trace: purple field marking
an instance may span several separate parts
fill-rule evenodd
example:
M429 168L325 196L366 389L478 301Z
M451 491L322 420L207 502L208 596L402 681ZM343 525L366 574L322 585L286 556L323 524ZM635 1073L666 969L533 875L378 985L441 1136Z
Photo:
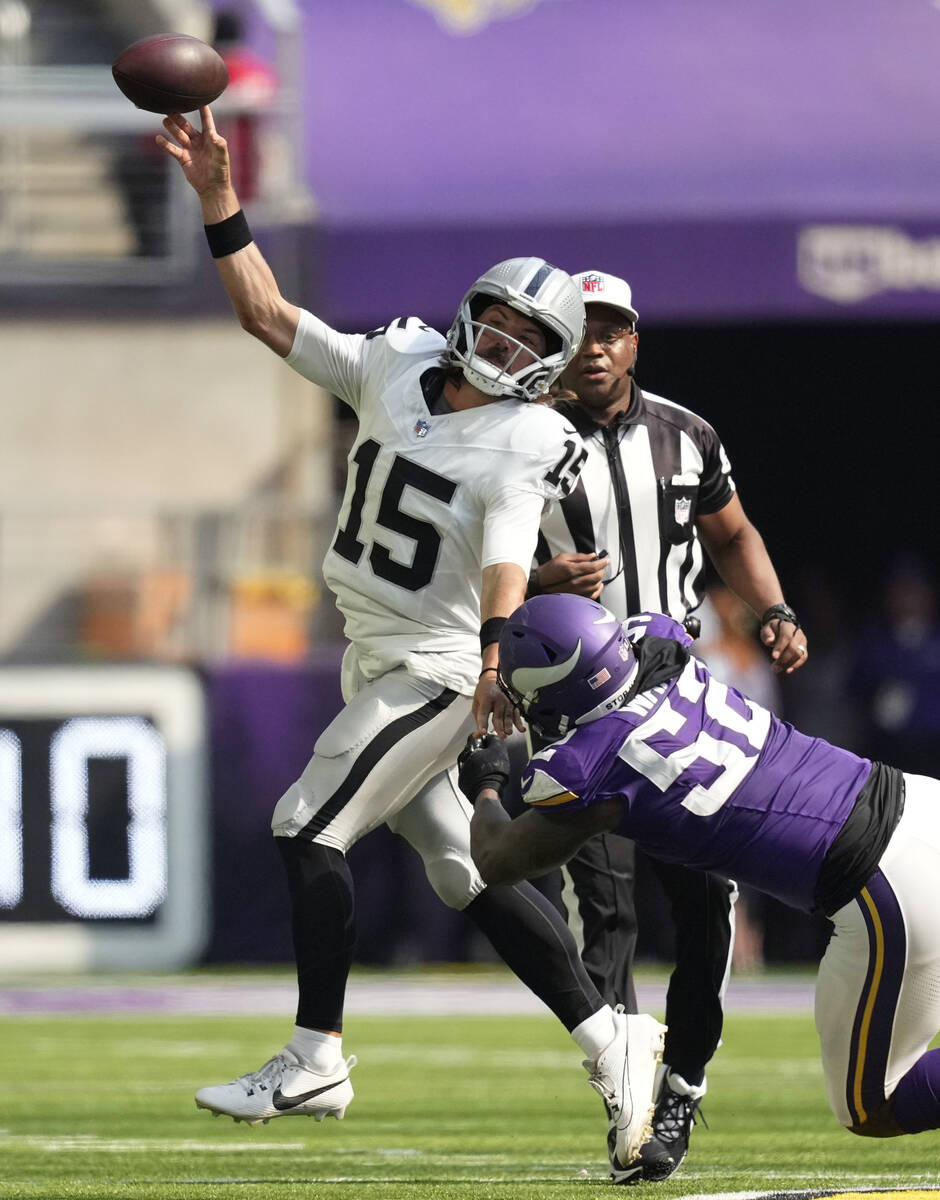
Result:
M292 982L223 982L200 983L169 981L126 986L57 984L0 988L0 1017L30 1014L62 1015L80 1013L125 1014L144 1013L204 1015L280 1015L294 1011L296 992ZM346 1012L351 1015L537 1015L547 1010L523 985L512 979L471 981L390 977L351 982L347 994ZM812 1012L813 986L809 979L750 978L729 983L726 1001L727 1012ZM640 983L637 988L640 1011L663 1011L665 1000L665 983Z

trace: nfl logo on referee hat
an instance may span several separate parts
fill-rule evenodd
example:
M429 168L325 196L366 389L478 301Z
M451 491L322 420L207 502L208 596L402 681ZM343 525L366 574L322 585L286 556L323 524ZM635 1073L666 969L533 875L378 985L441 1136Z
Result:
M638 313L632 303L632 294L630 286L624 279L598 271L589 271L573 276L574 282L580 287L584 304L603 304L625 314L634 325L638 319Z

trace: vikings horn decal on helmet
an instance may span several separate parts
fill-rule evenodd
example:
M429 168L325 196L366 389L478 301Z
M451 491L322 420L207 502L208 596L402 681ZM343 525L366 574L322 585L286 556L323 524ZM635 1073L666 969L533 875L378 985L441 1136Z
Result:
M488 395L532 401L547 391L571 360L580 345L585 329L585 312L580 290L566 272L537 257L512 259L496 264L476 281L467 292L447 336L446 361L460 367L468 382ZM547 349L543 357L536 356L528 346L509 337L510 351L507 361L500 363L490 361L477 353L481 335L494 330L480 322L479 317L492 303L503 303L539 323L546 334Z
M576 726L592 722L621 706L636 677L638 668L633 649L620 622L609 610L585 597L562 593L533 597L516 610L508 620L500 635L498 680L506 695L517 705L534 731L547 739L560 737Z

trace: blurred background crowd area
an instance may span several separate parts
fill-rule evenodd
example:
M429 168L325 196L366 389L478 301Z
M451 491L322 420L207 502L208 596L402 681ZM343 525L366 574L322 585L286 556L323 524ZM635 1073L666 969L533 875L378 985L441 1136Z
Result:
M232 150L237 186L254 232L286 295L344 330L365 330L411 312L445 330L468 284L497 259L533 252L574 272L598 268L629 278L640 315L640 386L697 410L719 430L747 511L762 533L812 647L807 669L781 683L770 674L750 613L717 586L705 607L699 652L724 676L806 730L912 770L940 774L940 616L938 609L936 322L940 316L940 169L935 142L940 4L923 0L857 6L852 0L714 0L351 0L0 0L0 334L5 432L0 441L0 665L163 662L236 675L261 714L244 739L265 739L276 778L258 777L229 759L214 761L213 791L253 788L259 814L298 772L333 705L342 627L319 573L341 496L351 425L343 406L296 376L236 327L204 246L195 200L153 140L160 118L135 110L114 88L109 64L129 41L169 29L212 40L228 62L232 84L213 109ZM383 831L353 850L364 920L359 956L374 963L486 956L457 917L436 905L409 850ZM739 945L739 967L812 957L825 929L746 896ZM249 859L265 833L261 816L250 830L214 829L216 884L235 892L240 881L222 852ZM669 957L669 924L652 882L641 878L641 954ZM290 957L279 937L246 938L214 937L208 957Z

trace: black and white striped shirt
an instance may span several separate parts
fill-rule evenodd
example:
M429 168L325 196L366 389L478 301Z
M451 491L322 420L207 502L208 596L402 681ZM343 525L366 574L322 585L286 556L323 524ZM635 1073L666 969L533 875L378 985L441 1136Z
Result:
M634 383L630 408L605 426L597 425L587 411L574 404L559 404L559 411L577 427L588 453L577 484L569 496L552 504L543 517L536 556L539 565L561 552L588 553L606 550L611 560L600 601L622 620L640 611L663 611L680 621L701 602L704 584L704 555L695 527L695 517L719 511L729 503L735 490L729 461L715 430L702 418L682 406L643 391Z

